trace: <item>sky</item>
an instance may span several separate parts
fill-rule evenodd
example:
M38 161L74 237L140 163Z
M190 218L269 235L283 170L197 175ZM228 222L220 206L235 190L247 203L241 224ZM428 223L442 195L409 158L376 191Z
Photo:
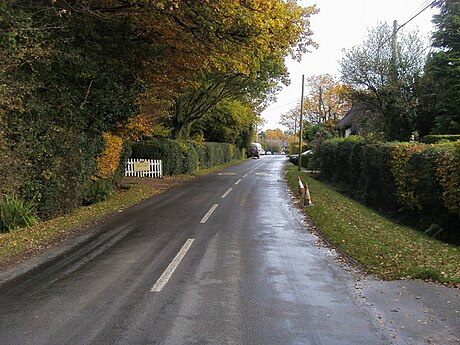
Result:
M428 5L432 0L306 0L297 2L304 7L314 4L320 9L319 13L311 17L311 28L314 33L313 38L319 45L318 49L313 48L311 53L306 53L300 63L287 58L286 63L290 74L291 84L280 92L277 97L277 101L273 103L260 114L265 121L261 130L281 128L286 129L278 123L281 114L286 113L300 103L301 94L302 74L307 78L310 76L327 73L339 76L339 61L343 55L343 49L347 50L356 45L362 44L365 40L369 29L387 22L391 27L396 19L401 26ZM421 36L428 39L434 28L431 22L432 16L437 13L437 9L429 8L405 25L403 30L411 30L418 29Z

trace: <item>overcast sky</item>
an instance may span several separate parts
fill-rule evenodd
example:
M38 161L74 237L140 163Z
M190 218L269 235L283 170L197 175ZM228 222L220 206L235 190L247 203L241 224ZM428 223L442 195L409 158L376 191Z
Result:
M304 55L301 64L287 59L287 64L290 74L291 84L279 93L276 102L272 104L261 114L266 122L263 126L262 130L279 128L284 129L278 122L281 114L287 112L299 104L301 96L301 79L303 73L307 77L320 74L327 73L339 76L338 61L343 56L343 49L348 49L364 42L369 28L373 28L382 23L387 23L392 26L393 21L397 20L399 25L402 25L428 5L432 0L320 0L313 1L297 1L304 6L316 4L321 12L311 17L311 27L314 33L313 39L319 44L319 48ZM437 9L429 8L407 24L404 28L409 30L418 29L421 35L428 38L433 28L431 21L433 14L437 13Z

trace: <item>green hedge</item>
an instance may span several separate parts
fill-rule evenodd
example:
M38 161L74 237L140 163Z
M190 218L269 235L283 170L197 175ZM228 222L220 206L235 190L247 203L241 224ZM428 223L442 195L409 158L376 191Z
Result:
M220 143L196 142L183 142L166 139L158 139L156 138L132 144L132 158L157 159L161 159L163 163L163 173L166 175L172 175L193 173L197 170L224 164L232 160L241 158L241 152L234 144Z
M45 128L40 129L32 125L29 129L25 129L22 133L23 140L17 142L16 157L16 162L22 165L22 178L16 190L17 196L26 201L32 201L36 206L37 215L42 219L49 219L67 213L82 204L89 184L96 168L96 155L101 150L102 142L100 137L88 135L77 131L73 132L59 129ZM12 193L7 190L2 192L6 195Z
M433 145L414 143L367 143L360 137L349 137L344 139L335 139L324 142L315 155L320 167L322 177L337 184L350 195L377 209L416 220L419 225L425 229L435 230L444 229L444 234L452 238L460 239L460 141Z
M456 141L460 140L460 134L455 135L453 134L447 134L445 135L427 135L421 138L420 140L422 143L431 144L437 143L443 141Z

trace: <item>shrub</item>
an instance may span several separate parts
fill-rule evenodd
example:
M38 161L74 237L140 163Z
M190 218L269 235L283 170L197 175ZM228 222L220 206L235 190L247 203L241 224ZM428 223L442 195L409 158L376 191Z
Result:
M82 204L86 206L107 200L112 194L113 188L112 182L110 180L102 179L93 179L89 184L86 191Z
M430 144L434 144L443 141L456 141L460 140L460 134L448 134L444 135L426 135L419 140L423 143Z
M182 158L183 162L182 171L181 173L193 173L197 170L198 164L198 155L196 150L193 144L191 143L180 143L179 141L179 145L182 151Z
M449 211L455 214L460 218L460 140L458 142L446 145L442 145L438 156L436 160L436 175L443 189L442 193L444 204Z
M339 143L339 139L332 139L322 143L322 144L317 151L316 156L317 154L320 169L321 171L321 175L328 179L333 180L337 171L339 170L339 163L336 158L336 154L338 147Z
M425 145L417 144L401 143L403 144L398 144L392 145L391 156L391 171L394 177L396 190L396 195L398 199L399 203L411 209L415 209L422 210L418 196L415 192L415 187L419 179L419 172L409 168L411 167L408 163L410 158L415 154L419 153L427 147Z
M183 165L182 161L183 157L182 151L179 145L175 141L167 139L150 139L150 140L134 143L132 146L132 158L155 159L161 159L163 164L163 171L164 175L172 175L181 174L183 170Z
M237 159L241 158L241 151L237 149L234 145L225 143L195 142L182 142L166 139L152 139L133 144L132 149L132 158L159 159L163 160L163 171L165 175L172 175L188 173L193 173L199 169L204 169L230 162L233 159Z
M117 170L120 164L121 155L122 155L124 146L121 138L108 132L102 134L104 142L104 150L101 154L97 159L97 172L96 174L98 177L107 179L112 177L112 176Z
M347 139L326 140L318 151L316 156L321 166L321 176L339 184L341 189L377 209L408 217L422 229L429 229L429 233L438 235L456 241L460 236L460 161L460 141L456 142L433 145L414 143L378 143L370 144L359 138Z
M35 205L31 202L24 201L15 196L10 197L6 196L0 200L0 232L8 232L16 229L21 227L28 226L32 225L38 222L38 218L35 213Z
M96 157L103 147L101 137L93 134L68 131L58 128L38 128L36 124L24 130L22 134L26 139L18 144L20 151L19 156L25 163L25 170L24 179L18 189L18 194L24 200L33 200L36 204L36 212L40 218L47 219L64 214L79 206L85 197L86 187L96 171Z
M397 210L399 206L396 199L395 184L394 178L391 172L391 145L387 144L369 144L364 147L363 153L362 172L361 178L363 185L363 198L366 204L370 205L378 209L393 211Z

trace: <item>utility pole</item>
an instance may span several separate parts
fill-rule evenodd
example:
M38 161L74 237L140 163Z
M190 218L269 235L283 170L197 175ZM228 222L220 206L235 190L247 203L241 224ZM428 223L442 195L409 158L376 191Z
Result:
M322 88L323 87L319 86L319 93L318 106L318 110L319 116L318 114L319 119L319 123L321 123L324 118L323 119L322 106Z
M391 48L392 46L392 60L395 65L396 62L396 57L397 41L397 37L398 24L397 20L394 20L393 25L392 43Z
M394 20L393 25L393 31L391 45L392 55L391 72L390 70L391 76L391 81L392 83L396 83L397 75L397 67L396 69L397 61L397 38L398 24L397 20Z
M299 134L299 148L298 167L298 171L302 170L301 169L302 145L303 125L303 111L304 87L304 75L302 75L302 82L301 101L300 113Z
M297 127L297 117L295 116L295 112L294 114L294 131L293 135L294 133L294 138L296 137Z

